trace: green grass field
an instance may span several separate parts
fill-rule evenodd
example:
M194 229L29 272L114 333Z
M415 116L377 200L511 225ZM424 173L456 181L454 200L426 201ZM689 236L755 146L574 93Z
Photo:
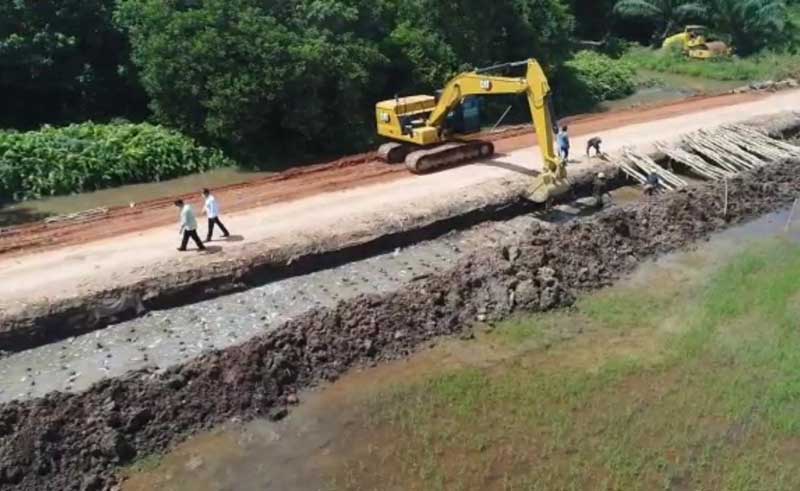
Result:
M745 58L734 57L730 59L722 59L706 61L686 59L682 56L642 47L633 47L621 58L638 68L660 72L684 75L717 80L746 82L750 81L779 80L800 75L800 55L777 53L764 53Z
M361 451L354 451L332 481L332 489L475 490L800 490L800 247L774 240L746 250L709 276L642 287L613 288L584 299L571 311L523 318L508 322L473 342L497 344L510 352L503 362L486 366L450 370L383 391L368 402L365 430L358 438L368 440Z

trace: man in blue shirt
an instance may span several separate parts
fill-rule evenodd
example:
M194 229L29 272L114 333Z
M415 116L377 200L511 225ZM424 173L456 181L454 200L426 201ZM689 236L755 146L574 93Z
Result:
M557 142L559 154L564 161L568 161L570 145L568 131L568 127L565 125L558 131L557 136Z

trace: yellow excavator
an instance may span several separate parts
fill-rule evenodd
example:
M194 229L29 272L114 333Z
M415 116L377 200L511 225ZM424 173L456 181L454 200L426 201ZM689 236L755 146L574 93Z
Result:
M526 61L507 63L460 74L450 80L438 96L420 95L392 99L376 103L377 133L392 141L381 146L378 152L381 159L390 163L404 163L412 173L418 174L480 158L488 158L494 154L494 145L488 141L473 139L457 130L464 127L463 105L482 95L524 94L527 98L543 161L543 171L527 194L530 200L543 203L569 189L566 174L565 163L555 154L549 83L537 60L530 59ZM524 77L510 77L491 75L502 70L522 66L528 67ZM460 119L462 124L452 124L454 119Z
M732 55L732 50L726 43L719 41L708 41L706 35L707 30L705 26L697 25L687 25L683 32L678 33L665 39L661 47L666 50L678 49L691 59L704 60L720 57L728 57Z

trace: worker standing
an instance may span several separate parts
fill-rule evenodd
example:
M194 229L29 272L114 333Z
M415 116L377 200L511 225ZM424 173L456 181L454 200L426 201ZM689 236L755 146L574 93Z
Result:
M185 251L190 237L195 243L199 250L206 250L197 233L197 223L192 206L179 199L174 202L175 206L181 209L180 216L180 223L181 225L179 233L182 237L181 245L178 249L178 251Z
M204 213L206 214L208 221L208 228L206 242L211 241L214 228L215 225L218 225L222 232L223 238L227 238L230 234L219 218L219 206L214 196L210 193L209 189L205 188L201 191L205 201L204 208Z
M557 135L557 142L559 153L563 161L568 161L569 157L570 144L568 132L568 128L565 124L558 132Z
M600 171L595 177L593 184L593 196L595 200L595 205L597 208L601 208L604 206L603 197L605 193L606 185L606 177L604 173Z

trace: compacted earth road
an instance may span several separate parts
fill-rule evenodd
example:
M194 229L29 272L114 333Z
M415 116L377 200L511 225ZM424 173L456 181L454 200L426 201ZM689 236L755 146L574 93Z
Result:
M409 214L421 214L437 200L455 202L481 195L482 184L499 179L528 180L541 167L534 134L523 131L495 135L499 155L494 159L423 176L412 176L401 166L390 166L374 161L371 155L356 156L215 191L235 240L216 243L209 254L179 254L175 249L178 240L176 211L172 204L174 197L113 209L101 215L55 223L38 223L8 228L0 232L0 312L13 313L34 304L72 298L125 285L173 270L200 269L244 255L306 241L314 242L331 234L365 234L374 222L401 221ZM574 152L580 154L587 139L598 134L604 138L604 150L612 152L624 146L640 146L661 139L671 139L679 133L798 107L800 91L771 94L741 94L692 99L662 106L578 117L570 122ZM571 165L573 173L588 165L584 158ZM197 211L200 207L199 196L190 196Z

